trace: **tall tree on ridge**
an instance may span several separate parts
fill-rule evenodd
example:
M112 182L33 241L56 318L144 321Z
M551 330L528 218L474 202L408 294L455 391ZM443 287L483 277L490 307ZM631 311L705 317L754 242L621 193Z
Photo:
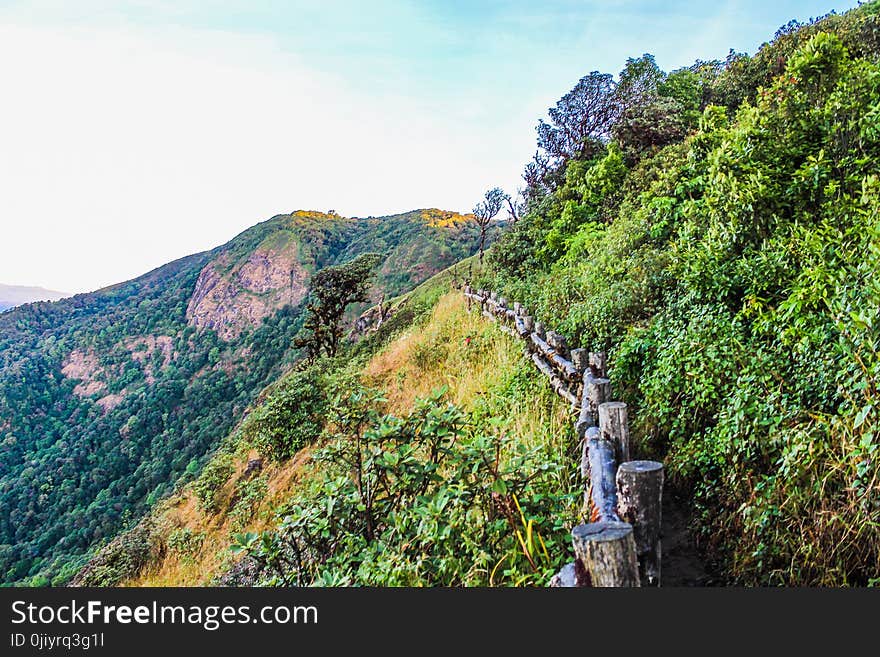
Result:
M480 229L479 257L479 261L482 267L486 235L488 227L493 218L498 214L509 197L501 188L495 187L486 192L483 200L478 203L473 210L475 220Z

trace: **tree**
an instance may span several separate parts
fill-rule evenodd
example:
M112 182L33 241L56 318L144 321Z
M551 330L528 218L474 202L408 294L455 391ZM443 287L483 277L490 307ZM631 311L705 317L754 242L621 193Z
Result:
M609 136L609 132L617 115L617 109L614 99L615 85L611 74L594 71L579 80L575 87L560 99L554 108L549 109L550 124L540 120L537 128L538 136L538 146L552 158L567 160L574 157L589 158Z
M620 112L615 96L615 83L611 74L594 71L580 79L573 89L563 96L549 112L550 123L540 120L537 127L538 139L538 149L533 161L526 168L524 178L527 184L525 196L529 201L536 200L553 191L564 179L565 166L570 159L588 159L601 151Z
M619 76L614 95L618 113L614 119L619 120L628 110L641 105L649 98L655 96L659 85L665 80L665 74L657 65L653 55L646 53L638 58L628 58L625 66Z
M294 341L295 346L306 349L309 360L324 354L331 357L336 356L343 333L342 319L348 304L366 301L374 270L384 257L379 253L364 253L347 263L322 269L313 276L310 285L310 299L307 305L307 316L303 328L303 334Z
M493 218L498 214L509 197L501 188L495 187L486 192L484 199L477 204L472 211L476 222L480 229L479 256L479 261L482 266L486 235L488 227Z
M515 224L526 210L526 199L523 191L520 187L513 198L510 194L505 194L505 199L508 209L509 218L512 223Z

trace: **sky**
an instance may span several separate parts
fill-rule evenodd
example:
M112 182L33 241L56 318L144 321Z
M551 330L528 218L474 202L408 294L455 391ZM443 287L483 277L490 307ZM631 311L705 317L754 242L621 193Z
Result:
M857 0L741 0L702 2L667 0L494 1L312 0L0 0L0 283L41 286L72 293L92 290L135 277L176 258L218 246L257 222L298 209L334 210L346 216L379 216L428 207L468 212L488 187L518 188L523 167L534 153L536 123L579 78L593 70L618 74L627 58L652 52L661 68L670 71L699 59L723 59L730 49L752 53L785 22L852 8Z

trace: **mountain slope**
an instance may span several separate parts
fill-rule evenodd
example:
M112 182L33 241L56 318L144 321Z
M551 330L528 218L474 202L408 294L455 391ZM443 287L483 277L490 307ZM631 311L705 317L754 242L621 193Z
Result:
M28 305L0 315L0 569L4 581L66 581L96 544L110 538L174 487L176 480L197 474L206 453L225 435L257 392L297 358L291 340L298 331L310 273L370 250L386 255L377 278L376 294L397 295L477 248L478 233L465 216L426 209L388 217L360 219L303 211L277 216L251 228L222 247L173 262L131 281L54 303Z
M327 383L321 390L333 401L326 418L345 408L349 394L360 395L361 386L382 391L381 413L404 419L420 412L420 399L433 399L428 407L441 410L447 401L467 414L478 440L489 440L491 447L473 445L465 450L468 468L486 476L483 450L489 449L502 471L516 464L506 476L527 518L534 520L532 532L541 534L553 558L536 557L536 569L529 564L505 515L492 511L486 519L491 531L479 541L461 540L463 527L452 529L459 506L452 503L432 510L442 520L434 535L427 519L416 532L423 546L417 547L404 537L385 544L384 555L397 566L383 573L348 575L352 582L383 584L421 583L476 584L527 582L541 585L567 555L568 529L580 498L569 475L571 430L566 406L546 387L520 352L519 345L476 313L467 313L461 294L448 290L452 272L443 272L404 298L406 312L396 316L349 354L349 358L317 365ZM141 523L106 547L74 580L76 584L139 586L228 584L241 585L263 583L276 575L232 549L239 535L276 530L280 520L300 503L316 503L321 511L335 510L343 525L357 524L350 508L325 484L329 466L325 450L332 447L338 429L330 419L322 436L316 436L289 459L274 459L262 454L253 441L259 435L258 419L284 412L282 401L300 393L296 383L304 373L293 371L268 387L248 414L248 419L228 435L199 478L162 502ZM451 541L450 552L470 552L468 572L428 565L443 540ZM492 510L498 502L461 483L462 502L484 500ZM398 515L425 513L425 494L420 501ZM408 574L401 567L401 560L426 561ZM298 431L289 418L278 429L286 437ZM473 523L480 510L472 508L465 522ZM349 554L356 563L364 558L356 549ZM447 387L442 400L434 395L439 386ZM441 500L447 484L440 480L438 493ZM357 536L346 528L341 541ZM471 435L461 435L462 446L467 445ZM500 559L506 567L491 572ZM491 476L479 485L490 486Z
M35 286L21 286L0 284L0 312L19 305L36 301L55 301L69 296L68 294L50 290Z

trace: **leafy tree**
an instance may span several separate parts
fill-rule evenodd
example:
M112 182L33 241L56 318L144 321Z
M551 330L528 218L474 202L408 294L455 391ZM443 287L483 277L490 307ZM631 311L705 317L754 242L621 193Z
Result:
M344 264L324 268L314 275L310 284L310 299L307 305L307 317L303 326L304 334L295 340L295 346L306 349L309 360L313 360L322 354L332 357L336 355L344 332L342 321L346 308L353 303L366 301L375 268L383 259L383 255L376 253L365 253Z
M655 95L659 84L664 80L665 74L657 65L653 55L646 53L640 57L627 59L626 66L620 74L614 92L614 96L618 113L617 118L631 108L641 105L646 99Z
M614 128L613 133L616 141L625 155L628 162L632 163L638 160L646 154L654 152L666 145L682 139L686 133L685 110L682 104L674 98L658 96L653 96L640 104L628 108Z
M552 158L565 161L574 157L585 158L594 153L608 137L618 111L614 96L615 86L613 78L610 74L594 71L579 80L575 87L560 99L555 106L549 110L550 123L540 120L537 128L539 148Z
M619 114L619 107L615 95L615 83L611 74L594 71L579 80L573 89L563 96L549 112L550 123L540 120L537 128L539 149L526 171L524 177L528 186L526 194L527 198L539 198L556 187L568 161L574 158L589 158L601 151Z
M501 188L495 187L486 192L484 199L477 204L472 211L476 222L480 230L479 255L479 260L482 265L487 230L492 220L501 210L504 204L510 201L510 197Z

